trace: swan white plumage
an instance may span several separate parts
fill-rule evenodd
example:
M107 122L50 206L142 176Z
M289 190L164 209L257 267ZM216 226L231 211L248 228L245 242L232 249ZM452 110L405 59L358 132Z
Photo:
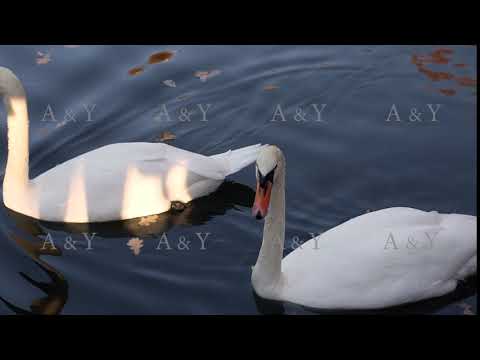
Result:
M435 211L427 212L411 208L395 207L372 212L356 217L306 242L282 259L285 228L285 160L281 150L274 146L269 146L261 150L256 163L257 191L252 213L259 219L265 217L263 240L257 262L252 270L252 285L257 294L263 298L286 301L314 308L333 309L368 309L388 307L443 295L455 289L458 281L476 273L476 216L455 214L440 214Z
M172 200L186 203L196 198L210 194L220 185L226 176L236 172L254 162L261 147L259 144L208 157L160 143L120 143L108 145L83 154L59 165L31 180L29 178L29 124L26 95L23 86L13 72L6 68L0 66L0 94L3 98L7 110L8 142L8 155L3 187L3 199L5 206L17 212L40 220L81 223L123 220L165 212L170 209Z

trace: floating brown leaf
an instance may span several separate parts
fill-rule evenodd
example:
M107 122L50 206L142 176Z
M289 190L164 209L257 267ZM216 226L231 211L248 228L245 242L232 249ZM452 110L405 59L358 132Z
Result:
M169 131L164 131L162 132L161 132L158 138L159 141L165 141L174 140L176 139L176 135Z
M439 92L443 94L444 95L448 96L452 96L456 94L456 90L454 89L450 89L442 88L444 89L439 89Z
M412 54L411 62L415 65L419 66L424 64L425 60L426 60L425 57L418 55L414 54L413 56Z
M412 63L418 66L422 66L427 63L442 64L447 64L450 60L449 56L453 54L453 50L448 48L440 48L427 55L420 55L414 54L411 59Z
M142 240L138 238L131 238L127 243L127 245L136 256L140 254L141 249L143 246L143 240Z
M140 74L144 71L144 67L142 66L138 66L133 68L128 71L129 75L134 76L136 76Z
M418 65L420 66L417 66L418 70L427 76L430 80L435 81L446 80L450 80L454 78L454 75L448 72L433 71L429 69L422 65Z
M476 79L471 78L467 77L458 77L455 79L459 85L464 86L475 87L477 83Z
M272 91L280 88L278 87L280 86L270 84L265 86L264 85L264 90L267 91Z
M155 53L150 56L148 60L148 63L151 64L155 64L164 62L168 61L173 57L175 53L171 51L164 51L156 53Z
M453 50L448 48L440 48L427 55L418 55L416 54L412 55L411 62L416 65L418 71L426 75L431 81L454 80L461 86L475 87L477 83L475 79L464 76L462 77L457 77L453 74L449 72L438 71L434 71L426 67L425 64L429 63L438 64L448 64L450 60L450 56L453 54ZM453 89L439 89L440 93L448 96L452 96L457 92ZM463 63L457 63L453 65L458 68L465 68L468 66Z
M448 56L453 54L453 50L448 48L441 48L432 52L430 56L431 57L431 61L436 64L446 64L451 60Z

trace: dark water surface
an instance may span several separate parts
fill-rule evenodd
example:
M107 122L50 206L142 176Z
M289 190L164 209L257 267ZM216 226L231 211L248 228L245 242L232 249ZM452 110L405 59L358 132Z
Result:
M476 47L466 46L81 46L0 46L0 66L10 67L23 82L29 97L30 129L30 176L34 177L59 163L106 144L121 142L156 141L164 130L177 135L169 144L206 155L261 142L281 146L287 159L286 255L296 244L364 212L394 206L476 215ZM250 282L250 267L254 265L261 243L263 224L251 218L249 207L254 197L254 170L251 166L234 175L215 194L195 202L183 212L174 212L118 223L66 227L58 224L38 223L0 207L0 315L26 312L73 314L250 314L280 312L299 315L316 313L295 305L266 302L254 297ZM476 314L476 287L472 280L449 296L386 311L399 313ZM0 175L2 184L7 154L6 116L1 106ZM43 248L46 239L52 239L58 250ZM95 234L90 244L83 233ZM204 109L210 104L204 119L199 104ZM207 238L203 248L198 234ZM312 103L322 110L320 119ZM187 108L191 121L184 121ZM391 111L394 104L399 117Z

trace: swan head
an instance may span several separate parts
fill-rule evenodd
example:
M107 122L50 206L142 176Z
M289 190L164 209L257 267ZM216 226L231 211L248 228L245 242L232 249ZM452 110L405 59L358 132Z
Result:
M9 69L5 67L0 66L0 97L7 96L16 97L25 96L25 92L23 87L20 81L16 75Z
M21 98L25 98L25 92L23 87L20 81L13 72L9 69L5 67L0 67L0 98L2 98L5 106L9 114L13 111L10 99Z
M269 145L262 149L260 152L256 162L256 178L257 180L255 200L252 209L252 215L256 217L256 219L262 219L266 217L269 209L271 193L274 186L280 174L283 174L284 166L284 157L282 152L277 146Z

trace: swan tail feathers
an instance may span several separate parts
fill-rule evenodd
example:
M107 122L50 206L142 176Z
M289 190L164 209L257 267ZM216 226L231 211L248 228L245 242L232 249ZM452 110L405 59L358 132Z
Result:
M441 226L449 230L450 231L455 242L455 245L459 250L461 247L464 259L454 277L456 280L463 280L468 277L476 274L477 266L477 217L475 216L459 214L442 214Z
M267 145L257 144L234 150L230 150L224 153L211 156L211 158L216 159L222 161L226 170L226 176L233 174L255 162L258 156L261 149Z
M463 280L470 276L475 275L477 272L477 257L475 254L465 265L460 268L455 277L455 279L459 280Z

